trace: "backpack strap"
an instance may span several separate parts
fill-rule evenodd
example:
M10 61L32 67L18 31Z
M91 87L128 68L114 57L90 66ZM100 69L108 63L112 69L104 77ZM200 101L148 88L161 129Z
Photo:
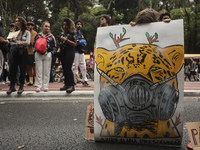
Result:
M53 35L51 34L45 37L46 39L51 36Z
M40 34L37 34L39 38L41 38Z

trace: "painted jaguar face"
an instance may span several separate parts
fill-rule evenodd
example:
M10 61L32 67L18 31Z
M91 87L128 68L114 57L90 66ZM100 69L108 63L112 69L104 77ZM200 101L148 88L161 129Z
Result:
M174 45L167 47L162 48L156 45L152 44L152 40L154 43L157 39L153 39L147 35L150 44L131 44L120 47L118 43L116 45L119 48L113 51L102 48L101 47L97 48L97 52L96 59L97 69L102 71L110 78L119 84L129 77L135 75L140 75L144 77L150 81L154 83L162 81L172 76L175 76L181 69L184 58L184 45ZM113 41L116 42L116 40Z

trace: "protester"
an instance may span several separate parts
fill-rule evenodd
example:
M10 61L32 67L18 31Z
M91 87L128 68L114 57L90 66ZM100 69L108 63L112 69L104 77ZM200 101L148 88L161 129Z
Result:
M6 53L6 49L4 48L5 46L5 44L9 44L9 41L4 39L4 33L2 28L3 26L2 22L0 20L0 76L2 74L3 66L4 56L5 58Z
M60 41L60 45L61 49L60 53L62 66L64 74L65 79L64 84L64 85L61 89L60 87L61 92L62 90L66 90L67 93L70 93L74 91L75 90L74 85L74 78L72 70L72 65L74 60L75 54L75 47L77 46L76 41L77 43L77 39L76 32L74 22L69 18L65 18L62 23L62 28L63 32L61 34L59 39Z
M101 14L100 23L100 27L104 27L109 26L110 22L110 17L108 15L104 14L102 16Z
M164 12L166 13L162 13L160 16L159 21L162 21L168 23L171 21L171 17L169 12Z
M72 68L74 75L74 80L76 85L77 81L78 76L79 78L78 72L78 68L80 69L83 79L83 83L82 81L83 86L87 87L91 86L87 83L88 80L86 76L87 71L86 69L86 65L84 53L84 49L83 49L87 44L86 40L85 40L83 35L82 34L81 30L83 26L83 22L80 20L76 20L75 24L77 37L77 46L75 48L75 55L74 62Z
M185 82L188 77L189 81L191 81L190 72L190 64L189 63L185 65L184 72L185 76L184 80Z
M132 26L136 26L134 25L138 24L148 23L161 21L168 23L171 21L171 17L169 13L164 13L160 15L160 19L159 16L158 12L153 9L147 8L143 10L137 14L135 22L131 21L129 24ZM159 17L159 21L158 19Z
M53 54L56 48L56 42L55 38L50 32L50 24L48 21L44 21L46 22L43 22L41 27L42 29L42 31L38 34L35 37L33 43L33 50L35 54L36 73L36 75L37 87L36 92L40 92L43 85L45 93L46 91L47 93L49 89L48 88L49 84L50 72L52 57L52 52ZM40 44L42 44L40 41L41 38L46 38L47 44L46 48L45 46L45 51L46 52L42 53L36 50L42 50L37 48L38 45L40 48Z
M100 27L105 27L109 26L110 22L110 17L108 15L104 14L102 16L101 14L100 23ZM96 40L95 38L94 49L94 57L96 57Z
M33 41L37 33L38 32L34 31L34 26L36 25L32 22L28 22L27 25L27 27L30 32L31 36L30 44L31 45L27 46L28 53L27 62L28 67L29 83L26 85L31 86L33 85L33 78L35 83L36 83L36 73L35 62L33 50Z
M26 67L27 53L27 48L26 48L30 43L30 33L27 29L26 31L26 23L25 19L21 17L17 17L15 21L16 26L20 31L16 38L14 35L10 43L12 47L11 49L10 60L10 65L11 63L10 70L10 75L11 83L10 88L7 92L7 94L11 94L12 92L16 91L15 86L17 70L17 69L19 65L20 71L20 78L19 76L20 85L19 89L17 93L20 94L24 91L23 86L24 86L25 78Z
M195 81L196 79L195 80L196 72L195 73L196 66L196 62L192 59L194 58L190 58L191 62L191 68L190 72L191 76L191 81Z

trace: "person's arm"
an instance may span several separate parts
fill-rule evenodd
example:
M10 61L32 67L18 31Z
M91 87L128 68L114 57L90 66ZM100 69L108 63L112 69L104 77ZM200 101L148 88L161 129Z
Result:
M9 41L4 39L1 35L0 38L0 43L4 43L9 44Z
M70 46L75 47L77 46L77 43L68 39L64 37L60 37L61 40L67 42Z
M31 45L30 44L30 39L31 41L30 33L27 29L25 33L23 36L26 34L26 41L21 41L24 43L21 43L25 46ZM19 46L19 43L18 44Z
M34 38L32 48L33 46L33 52L35 53L36 52L35 47L36 40L38 39L38 35L36 33L36 36Z
M56 51L57 44L54 36L52 34L52 38L50 42L50 47L48 48L51 48L47 51L50 52L54 53L55 49Z

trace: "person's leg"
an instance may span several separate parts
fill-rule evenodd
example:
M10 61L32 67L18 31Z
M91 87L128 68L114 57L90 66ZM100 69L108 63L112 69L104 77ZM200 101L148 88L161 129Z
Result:
M77 83L78 76L78 72L79 58L79 53L75 53L74 61L72 66L72 70L74 75L74 82Z
M56 61L56 57L53 55L52 54L52 59L50 73L50 81L48 82L55 82L52 69L53 69L54 66Z
M2 51L0 49L0 76L2 74L3 68L3 59L4 59Z
M45 57L44 60L44 69L43 67L44 73L44 81L43 82L44 86L44 90L47 91L48 91L49 82L50 74L51 65L52 59L52 55L53 54L49 53L45 56L43 57Z
M13 57L9 57L11 58L10 63L10 73L9 78L10 76L10 80L11 84L10 82L10 87L8 91L7 90L7 94L11 94L12 92L16 91L15 86L16 79L16 75L18 70L19 60L18 62L19 58L15 56L16 57L11 56Z
M80 53L80 57L79 66L80 70L83 77L83 85L87 87L91 86L87 83L88 80L86 75L87 73L86 65L84 53L82 53L81 55Z
M65 52L65 57L63 66L64 68L65 82L65 86L67 86L66 92L68 93L72 93L70 92L74 91L74 78L72 70L72 65L74 60L75 54L75 53L74 49L69 49L69 50Z
M86 76L87 70L86 69L86 65L84 53L80 54L79 58L80 58L79 62L79 66L81 73L83 77L83 81L85 82L86 81L87 83L88 80Z
M74 78L72 70L72 66L74 59L75 55L74 50L70 49L66 54L67 54L65 59L66 59L65 64L66 71L65 76L66 77L65 80L66 85L71 86L75 85L74 84Z
M36 74L37 86L40 90L42 87L42 80L43 66L43 55L40 54L36 52L35 54L35 58L36 70Z

